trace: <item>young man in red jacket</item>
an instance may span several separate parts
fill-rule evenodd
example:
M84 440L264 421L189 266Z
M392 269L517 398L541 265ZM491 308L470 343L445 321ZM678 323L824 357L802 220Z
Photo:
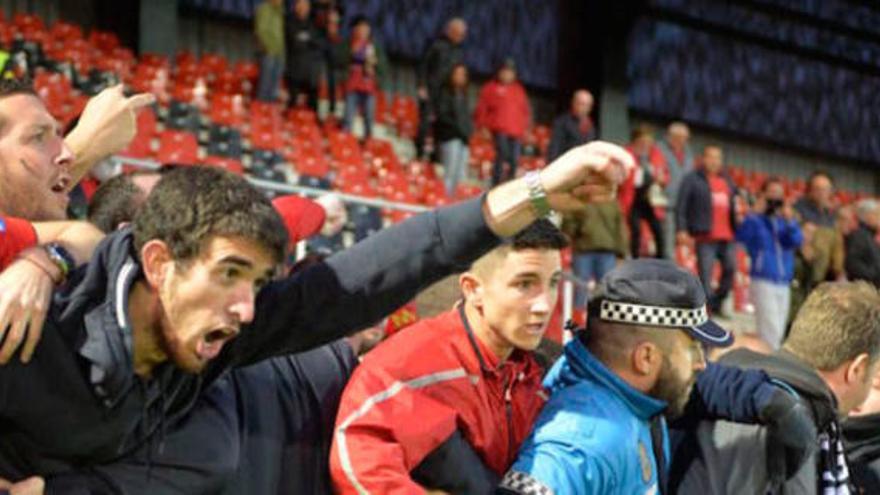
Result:
M483 132L491 132L494 138L496 155L493 169L492 186L516 177L521 142L529 125L531 117L530 105L525 89L517 79L515 64L512 59L506 59L497 72L497 77L486 83L480 91L474 118L476 127Z
M368 354L352 376L341 401L331 454L331 474L337 493L417 494L431 488L456 493L487 493L514 460L546 398L541 383L542 371L531 353L538 346L554 309L561 272L560 250L567 245L566 237L547 220L540 220L479 260L459 278L464 300L452 310L399 332ZM437 463L437 451L449 451L442 463Z

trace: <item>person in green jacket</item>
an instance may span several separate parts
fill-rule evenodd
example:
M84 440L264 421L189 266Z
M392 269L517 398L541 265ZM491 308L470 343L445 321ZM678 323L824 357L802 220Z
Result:
M372 125L375 118L375 103L377 93L381 90L380 81L386 71L387 63L383 50L372 37L370 24L368 19L362 16L358 16L353 19L350 39L340 44L339 48L341 52L338 59L347 72L344 78L345 98L345 104L343 125L346 130L351 131L353 119L356 111L360 107L364 120L364 139L372 137Z
M282 0L266 0L257 7L255 11L254 23L255 33L260 51L260 72L256 95L257 99L264 101L276 101L279 84L284 68L285 51L284 30L284 13Z
M615 200L590 204L582 209L565 215L561 229L570 237L573 249L572 268L576 276L586 283L593 280L597 282L616 266L617 259L627 257L627 238L625 222L619 203ZM575 307L581 309L585 307L587 294L583 287L578 286L575 293Z

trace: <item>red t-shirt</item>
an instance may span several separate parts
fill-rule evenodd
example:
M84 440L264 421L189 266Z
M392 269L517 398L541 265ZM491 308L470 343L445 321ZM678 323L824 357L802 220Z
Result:
M37 244L36 232L30 222L17 218L0 216L0 271L6 268L15 258L20 252Z
M730 219L731 212L730 209L731 191L727 182L722 176L716 175L707 177L712 195L712 213L713 219L711 232L707 235L702 236L699 240L708 242L723 241L732 241L734 238L734 234Z

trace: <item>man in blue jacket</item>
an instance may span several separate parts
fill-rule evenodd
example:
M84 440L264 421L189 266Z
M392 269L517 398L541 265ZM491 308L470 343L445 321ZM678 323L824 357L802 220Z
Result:
M790 284L793 277L794 265L794 253L804 240L801 231L794 217L793 207L785 203L783 185L779 179L770 177L763 185L752 214L747 215L736 231L736 240L746 246L751 262L751 300L754 305L758 333L774 350L778 350L784 337L790 302Z
M670 451L666 417L718 417L722 411L716 405L728 403L728 414L735 421L758 420L785 432L783 436L796 445L801 437L813 438L804 408L795 406L795 398L780 387L742 387L730 382L744 378L736 369L710 365L710 373L701 373L706 367L702 345L725 346L732 342L731 334L708 319L705 294L697 278L666 260L633 260L607 274L589 305L590 327L567 345L563 356L544 379L551 396L516 461L503 480L498 492L508 494L606 494L665 493ZM726 382L736 393L725 400L711 397L718 383ZM712 382L697 380L712 373Z

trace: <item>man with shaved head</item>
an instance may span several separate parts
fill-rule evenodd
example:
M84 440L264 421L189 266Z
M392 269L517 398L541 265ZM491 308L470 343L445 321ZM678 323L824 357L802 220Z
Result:
M578 89L573 94L571 102L570 111L558 116L554 121L551 139L547 152L547 160L552 161L570 148L593 140L596 136L595 126L590 116L594 103L593 95L587 89Z

